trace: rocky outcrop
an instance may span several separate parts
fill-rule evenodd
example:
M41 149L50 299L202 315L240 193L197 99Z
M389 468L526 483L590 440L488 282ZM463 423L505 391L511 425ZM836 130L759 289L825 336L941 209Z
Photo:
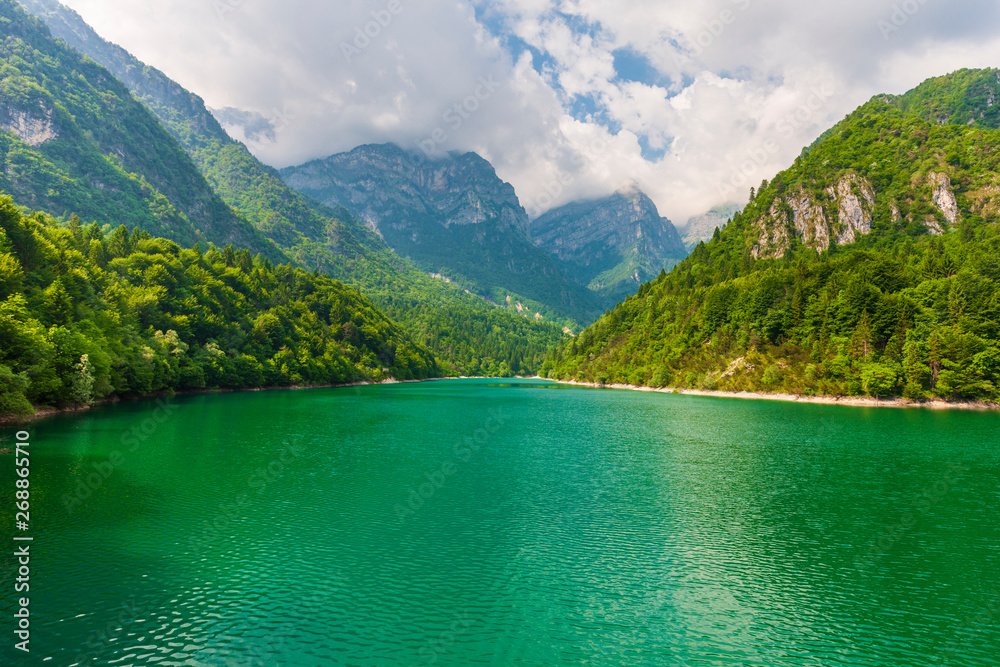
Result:
M956 224L959 219L959 211L958 204L951 185L951 180L948 175L937 172L930 172L927 177L932 190L932 203L944 216L950 225ZM942 234L943 230L938 222L929 218L927 224L930 231L935 234Z
M790 247L789 222L788 213L783 207L783 200L777 199L772 204L767 216L756 221L753 226L754 235L757 240L751 250L751 254L754 259L774 259L782 257Z
M838 208L838 225L836 235L836 245L844 245L856 242L860 236L867 235L871 231L875 198L871 185L864 179L854 174L848 174L841 179L836 186L827 189L827 193L836 201Z
M58 134L53 121L53 111L40 102L37 108L29 110L20 109L8 106L0 107L0 128L12 133L25 143L33 147L37 147L58 137Z
M528 232L535 243L555 256L568 276L579 284L599 293L605 298L603 305L612 306L664 269L668 269L688 254L683 241L671 222L660 215L654 203L635 186L629 186L603 199L573 203L551 210L531 223Z
M782 257L791 246L793 235L801 245L821 253L829 248L832 238L837 245L845 245L853 243L871 231L876 196L869 182L853 173L847 173L836 184L824 190L830 201L822 203L801 186L783 198L776 198L767 214L754 223L755 234L751 254L756 259L773 259Z
M818 205L805 191L800 191L797 196L790 197L788 202L791 209L793 226L801 244L817 251L821 252L829 247L830 239L830 231L828 222L822 206Z

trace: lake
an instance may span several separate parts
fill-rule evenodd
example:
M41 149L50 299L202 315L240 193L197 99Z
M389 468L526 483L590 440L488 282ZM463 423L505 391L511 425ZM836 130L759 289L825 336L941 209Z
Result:
M120 404L30 424L32 461L31 664L196 665L894 665L996 665L1000 649L1000 464L997 413L860 408L589 389L528 380L458 380L348 388L202 395ZM14 488L13 456L0 456L2 489ZM6 585L0 609L9 620L17 597ZM7 630L1 655L17 659ZM14 525L10 503L3 503L5 527ZM8 447L15 429L2 431Z

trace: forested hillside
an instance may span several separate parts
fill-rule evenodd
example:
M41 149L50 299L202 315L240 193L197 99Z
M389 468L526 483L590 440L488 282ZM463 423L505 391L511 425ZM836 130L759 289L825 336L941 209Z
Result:
M731 223L669 274L662 275L553 355L544 369L558 377L645 385L732 390L996 400L1000 383L1000 135L988 122L968 124L970 117L989 120L994 98L988 95L965 96L970 78L996 81L996 71L973 75L964 71L901 98L880 96L859 109L805 150L792 167L761 187ZM961 125L926 120L927 109L946 109Z
M0 0L2 35L0 42L0 190L16 197L18 203L56 215L78 214L82 219L138 226L188 246L196 241L238 244L279 262L283 257L276 247L246 221L240 218L216 195L188 157L152 115L132 97L127 88L100 66L52 39L44 25L27 15L14 1Z
M502 374L537 371L546 352L564 336L559 326L529 321L517 314L503 311L453 285L430 277L395 255L384 242L343 208L322 206L288 187L273 170L256 159L244 145L230 138L199 98L157 70L142 63L125 50L100 38L75 12L53 0L22 0L21 4L45 21L55 35L107 68L127 86L184 149L220 197L302 266L329 274L363 291L379 308L462 374Z
M28 215L5 197L0 198L0 415L30 413L31 405L60 407L84 405L112 395L142 395L163 390L329 384L366 380L426 378L442 372L431 353L385 317L366 299L338 281L231 248L183 249L174 242L120 226L107 235L96 223L85 227L75 218L64 228L43 213Z

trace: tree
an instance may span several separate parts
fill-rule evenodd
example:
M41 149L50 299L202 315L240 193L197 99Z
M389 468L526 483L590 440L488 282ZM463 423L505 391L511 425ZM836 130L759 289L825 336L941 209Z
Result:
M93 368L89 360L89 354L82 354L79 364L75 367L77 372L72 381L71 397L76 404L82 406L94 404L93 391L94 381Z
M864 366L861 373L862 385L866 393L875 397L890 395L894 391L898 378L896 372L891 368L885 365L876 363L871 363Z
M849 346L851 356L855 359L866 359L871 356L873 347L872 330L870 318L868 311L864 310L851 339Z

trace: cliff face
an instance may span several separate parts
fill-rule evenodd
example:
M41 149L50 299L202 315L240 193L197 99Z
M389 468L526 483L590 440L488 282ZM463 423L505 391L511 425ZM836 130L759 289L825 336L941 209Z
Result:
M544 315L584 322L599 312L594 297L587 290L566 279L553 257L533 244L525 232L527 217L511 185L499 179L490 163L474 153L454 154L438 160L419 159L392 144L360 146L348 152L280 171L286 184L325 204L342 206L352 211L395 250L429 273L440 274L497 303L524 301L525 308L538 310Z
M830 247L831 241L838 246L853 244L871 232L877 203L877 195L869 181L850 171L824 190L818 197L800 185L791 193L775 198L767 215L756 220L753 224L757 239L750 250L753 259L773 259L782 257L795 239L801 245L821 253ZM932 189L931 202L941 213L950 225L959 221L958 205L948 175L931 171L922 181ZM943 227L934 215L926 215L920 222L930 234L943 234ZM896 202L890 202L892 219L897 222L902 218Z
M681 237L670 221L660 216L653 202L637 188L630 187L601 200L585 202L575 202L550 211L531 223L529 232L535 242L558 258L566 274L579 284L600 295L604 304L612 305L637 289L642 283L655 277L661 269L668 269L688 254Z

